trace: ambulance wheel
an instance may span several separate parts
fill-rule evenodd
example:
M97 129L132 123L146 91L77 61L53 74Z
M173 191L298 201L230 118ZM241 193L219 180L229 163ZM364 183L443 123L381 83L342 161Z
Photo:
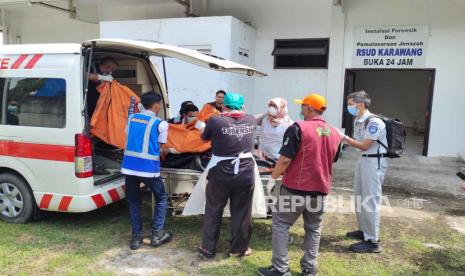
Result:
M22 224L31 220L34 214L35 206L35 201L27 183L19 177L13 174L7 173L3 174L0 174L0 218L8 222Z

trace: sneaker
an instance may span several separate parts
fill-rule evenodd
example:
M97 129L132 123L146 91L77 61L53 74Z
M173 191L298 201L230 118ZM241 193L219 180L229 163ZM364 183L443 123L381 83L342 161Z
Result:
M140 248L142 246L143 242L143 236L141 235L133 235L130 244L130 249L132 250L136 250Z
M153 232L151 239L150 245L153 247L157 247L163 244L167 243L171 241L173 237L172 233L163 231L164 230L159 230L161 231L157 231Z
M358 231L347 232L346 235L349 238L355 239L363 241L364 239L364 233L362 231L356 230Z
M258 270L258 274L262 276L291 276L290 270L289 269L285 272L283 273L277 270L274 266L269 266L271 267L263 268L259 268Z
M306 269L302 271L301 275L304 276L316 276L317 274L317 272L316 271L312 271L308 269Z
M380 243L375 243L371 241L361 241L350 246L350 250L356 253L378 253L382 252L382 247L378 244Z

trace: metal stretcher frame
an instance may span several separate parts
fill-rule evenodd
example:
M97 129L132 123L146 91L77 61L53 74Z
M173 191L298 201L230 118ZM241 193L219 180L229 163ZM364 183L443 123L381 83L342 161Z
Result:
M186 182L192 182L192 189L184 192L191 193L193 188L197 182L202 172L197 171L188 169L161 168L161 176L164 180L165 188L168 194L168 211L172 216L176 216L176 211L182 211L184 207L174 206L173 202L176 198L175 194L177 194L175 185L180 185L180 182L174 183L179 177L187 179L182 179L179 181ZM261 176L262 186L263 184L264 191L266 191L266 185L269 175ZM152 216L153 216L154 209L155 203L155 198L152 192L151 196ZM282 179L278 179L279 182Z

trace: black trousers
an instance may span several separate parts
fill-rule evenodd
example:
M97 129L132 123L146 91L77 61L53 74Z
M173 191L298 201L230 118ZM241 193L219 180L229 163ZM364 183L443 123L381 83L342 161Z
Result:
M230 253L237 253L242 254L248 249L252 231L251 221L252 203L254 187L253 181L246 181L250 183L233 183L209 179L206 189L206 197L205 214L203 224L203 229L202 248L211 253L215 253L217 244L219 237L224 207L230 199L231 225L231 236Z

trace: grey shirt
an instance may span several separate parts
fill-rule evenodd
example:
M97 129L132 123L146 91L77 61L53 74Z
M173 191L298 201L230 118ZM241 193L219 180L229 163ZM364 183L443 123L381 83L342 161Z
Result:
M235 156L245 152L250 152L253 150L254 136L254 130L256 126L256 120L253 115L245 114L242 117L236 118L225 116L213 116L207 120L205 128L201 139L211 141L212 149L212 153L217 156L228 157Z
M254 142L254 130L256 126L256 119L253 115L244 114L243 116L236 118L225 116L213 116L207 120L205 129L201 136L203 140L211 141L212 150L212 154L223 157L230 157L237 156L241 153L250 152L253 150ZM238 174L234 175L234 166L229 159L220 162L209 171L208 178L209 181L220 183L228 183L239 186L251 186L254 182L254 168L255 164L253 159L250 158L246 159L241 159Z

